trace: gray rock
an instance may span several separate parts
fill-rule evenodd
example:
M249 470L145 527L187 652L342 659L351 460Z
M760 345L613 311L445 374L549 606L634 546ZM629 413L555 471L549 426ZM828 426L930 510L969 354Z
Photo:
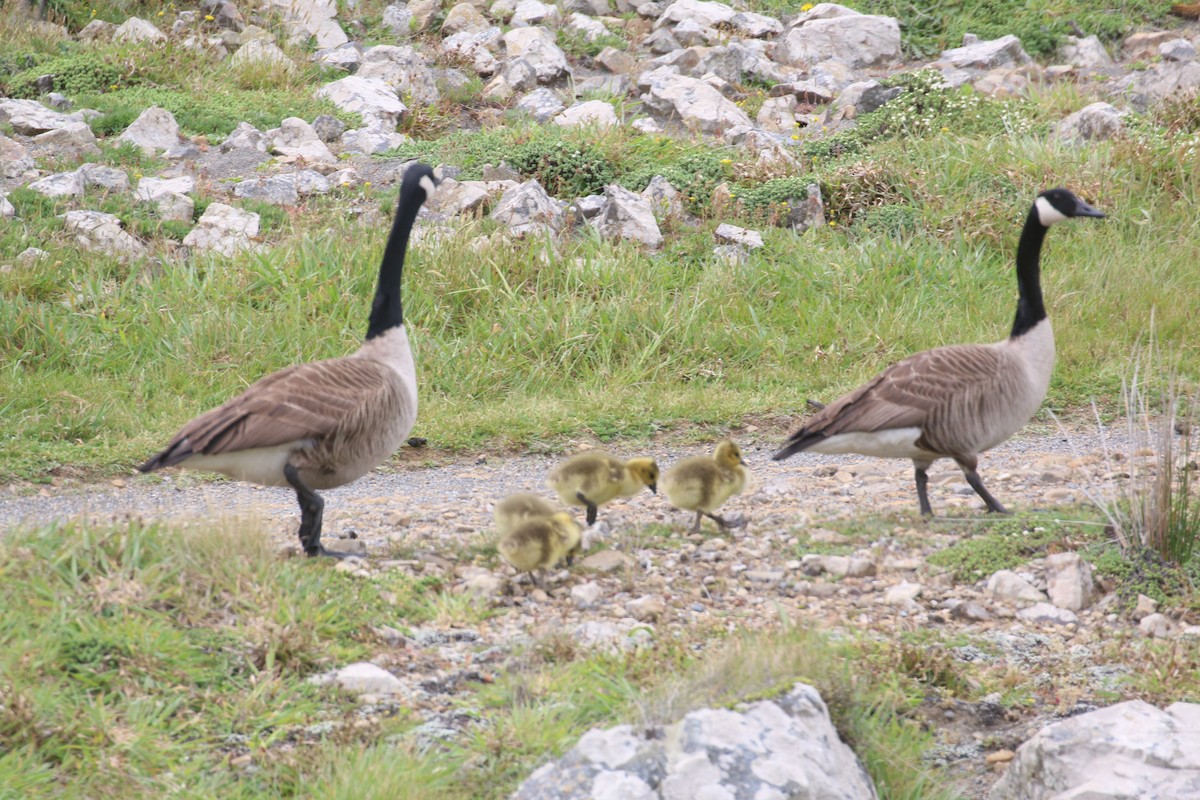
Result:
M1123 41L1122 50L1129 59L1151 58L1159 54L1159 49L1163 44L1180 38L1183 34L1178 29L1168 31L1144 31L1131 34Z
M939 59L933 66L973 70L988 70L1000 67L1009 67L1024 66L1032 63L1032 59L1024 50L1018 37L1010 34L994 40L984 41L977 40L961 47L943 51Z
M570 635L582 648L603 650L611 652L621 652L633 650L651 643L654 635L646 626L638 624L631 620L623 620L614 622L587 620L570 629Z
M870 113L880 108L903 93L904 89L900 87L886 87L877 84L864 88L860 94L856 108L859 114Z
M582 569L605 573L613 573L626 568L634 566L634 562L630 557L618 550L605 549L592 554L583 559L579 564Z
M801 233L811 228L821 227L826 224L822 194L818 184L809 184L807 188L807 197L802 199L794 198L788 198L788 207L789 211L785 223L797 232Z
M652 596L645 596L629 601L625 605L625 610L632 617L640 621L652 622L661 618L666 612L666 605L660 598Z
M221 28L241 32L245 27L245 19L235 4L229 0L207 0L200 6L203 13L208 16L212 16L217 26Z
M1074 552L1063 552L1049 555L1046 559L1047 577L1048 584L1047 593L1052 603L1057 607L1074 611L1079 611L1090 606L1094 600L1095 588L1090 565Z
M542 26L512 29L502 37L508 58L523 58L534 67L540 83L551 83L571 74L570 66L563 51L557 46L554 34Z
M0 190L0 218L11 218L15 216L16 212L15 208L7 198L4 192Z
M259 231L259 214L241 210L222 203L213 202L207 207L195 226L184 239L183 244L195 250L212 250L222 255L231 256L240 250L249 249L254 245L250 238L257 236Z
M295 173L293 177L296 191L301 197L328 193L332 188L330 180L316 170L304 169Z
M577 35L589 42L595 41L609 32L607 27L595 18L576 12L568 17L564 30Z
M637 58L624 51L611 47L605 47L594 59L595 63L614 74L626 74L634 72L637 68Z
M511 233L519 238L531 235L557 234L562 228L565 222L565 204L549 196L536 180L529 180L510 189L505 192L490 214L491 218L508 226Z
M319 99L328 99L340 110L361 115L365 125L369 126L372 121L394 130L407 109L390 86L380 79L352 75L327 84L316 91L315 96Z
M1160 44L1158 49L1159 53L1164 60L1171 61L1190 61L1196 58L1197 52L1196 48L1189 40L1180 38Z
M1135 621L1140 621L1148 616L1157 613L1159 605L1159 601L1140 593L1137 598L1136 605L1131 615Z
M355 73L362 62L363 57L361 47L355 42L348 42L341 46L320 52L317 56L318 64L350 73Z
M436 103L440 98L433 74L425 57L409 46L399 47L387 45L378 45L364 52L363 59L356 73L356 77L366 79L379 79L393 89L398 96L410 97L412 102L420 104Z
M1045 603L1048 599L1045 594L1038 590L1034 586L1011 570L1000 570L990 577L987 584L987 590L992 597L1003 602L1022 603Z
M685 210L680 193L664 176L654 176L641 193L642 197L648 202L656 218L660 220L671 218L683 218Z
M1200 62L1195 61L1183 62L1163 62L1151 65L1149 69L1134 72L1117 82L1115 87L1116 93L1122 95L1136 110L1145 110L1167 97L1183 96L1200 89Z
M28 136L35 136L42 133L78 124L79 120L74 116L56 112L33 100L13 99L0 98L0 123L8 123L16 133Z
M233 192L234 196L243 199L251 199L270 203L276 205L293 205L298 202L299 197L296 188L294 176L289 174L252 178L238 182L234 187Z
M61 215L66 231L74 235L76 243L84 249L97 251L116 256L138 256L145 254L145 248L139 240L124 231L119 218L112 214L86 210L74 210Z
M78 168L77 172L82 178L86 188L100 188L110 192L127 192L130 187L129 178L123 170L95 163L85 163Z
M144 110L132 124L118 137L118 141L131 143L139 147L147 155L154 155L159 152L168 150L181 143L180 128L170 111L153 106Z
M682 45L666 27L654 31L641 41L641 48L649 51L654 54L663 55L682 50Z
M1043 602L1038 602L1017 612L1019 618L1026 621L1042 624L1067 625L1078 622L1078 617L1074 612Z
M900 33L898 21L893 18L873 15L851 14L811 20L790 30L777 44L775 54L777 60L788 65L809 66L832 59L841 61L855 69L891 65L901 61Z
M604 590L599 584L589 581L584 583L573 586L570 591L570 595L573 602L580 608L593 608L605 594Z
M84 177L76 170L69 172L53 174L27 185L29 189L48 197L79 197L83 195L85 188Z
M703 81L676 74L671 67L662 67L638 76L638 87L645 93L640 97L646 108L665 117L679 119L686 127L710 134L723 133L740 127L752 128L753 124L745 112L715 89Z
M655 249L662 246L663 238L649 202L642 197L616 184L605 186L606 203L594 222L602 237L608 239L623 239L633 241Z
M383 153L396 148L408 141L407 137L394 131L394 127L374 120L370 125L344 132L340 139L340 146L342 151L348 153L357 153L369 155Z
M337 12L337 0L266 0L261 4L266 8L279 11L283 15L291 42L299 44L311 38L315 40L318 49L330 49L338 47L346 43L349 39L336 20Z
M382 17L382 24L394 35L401 38L411 36L413 32L412 25L414 14L402 3L393 3L385 8Z
M225 153L238 149L247 149L266 153L269 148L269 137L248 123L242 122L229 134L219 147L220 152Z
M538 78L537 71L531 63L521 58L516 58L506 61L499 75L506 85L516 92L529 92L535 90L538 84Z
M1057 54L1064 63L1083 69L1105 68L1113 65L1113 60L1097 36L1093 35L1083 38L1079 38L1067 35Z
M119 42L153 42L166 40L166 35L149 21L136 17L130 17L113 31L113 40Z
M297 66L281 49L268 39L257 38L251 40L239 48L228 61L230 65L236 67L249 64L278 67L288 72L294 72Z
M310 163L335 163L336 158L309 123L300 118L292 117L281 121L279 128L271 132L271 148L274 153L296 159L301 159Z
M31 141L40 148L48 149L59 157L77 159L101 153L96 137L90 127L82 122L77 122L33 136Z
M313 120L312 128L322 142L329 143L337 141L346 129L345 123L331 115L323 114L318 116Z
M639 731L629 726L589 731L563 758L539 768L512 795L513 800L694 800L820 798L828 800L870 800L877 797L866 771L850 749L838 737L821 696L811 686L796 684L789 693L773 701L761 701L734 709L701 709L666 727Z
M759 39L779 35L783 30L783 25L776 18L755 13L745 11L736 13L727 23L742 36Z
M50 254L46 251L35 247L29 247L16 256L17 262L26 266L30 265L45 258Z
M796 117L797 100L794 94L787 94L779 97L771 97L764 101L756 117L756 122L762 129L773 132L790 134L796 129L797 123Z
M883 602L887 604L896 605L906 605L912 602L923 593L923 588L922 584L905 581L902 582L888 588L883 596Z
M558 27L562 22L561 15L556 7L536 0L519 0L509 21L512 27L527 27L541 25L552 27Z
M1085 141L1110 139L1120 134L1123 129L1123 114L1110 104L1103 102L1095 102L1063 119L1057 127L1056 134L1059 139L1072 143L1080 143Z
M344 667L331 674L332 681L346 691L357 694L389 695L403 691L404 684L390 672L369 662L358 662Z
M112 40L117 29L117 25L98 19L93 19L79 31L75 38L82 42L108 42Z
M738 245L751 250L758 249L764 246L763 238L761 233L722 222L714 232L714 237L718 243Z
M499 50L502 33L498 27L491 27L481 31L465 31L454 34L442 41L440 48L443 54L461 59L470 59L475 72L480 76L494 75L500 67L496 54Z
M195 189L195 179L189 176L182 176L171 178L159 178L149 177L140 179L135 192L136 199L146 202L152 202L156 201L165 194L191 194Z
M491 24L481 12L471 3L464 2L454 5L447 13L440 31L445 38L463 32L476 33L490 28Z
M980 622L987 621L993 617L987 608L978 603L970 602L962 602L954 605L950 612L953 618L969 622Z
M553 123L561 127L572 127L591 126L602 130L620 124L618 119L611 103L601 100L578 102L553 118Z
M654 24L655 29L666 27L676 27L682 23L689 22L704 27L714 27L720 24L730 22L737 14L733 8L723 3L700 0L676 0L665 8Z
M485 186L478 182L460 182L452 178L445 178L436 193L427 203L431 210L451 216L481 212L490 198Z
M830 103L834 98L834 91L826 86L814 81L789 81L772 86L768 93L771 98L792 96L798 102L813 105L824 105ZM875 84L877 82L872 81L862 84L865 85Z
M1200 796L1200 704L1176 702L1162 711L1141 700L1132 700L1047 725L1022 746L988 796L990 800L1050 800L1074 798L1093 800L1177 800Z
M555 117L565 109L565 105L552 90L542 87L527 94L515 103L515 107L531 115L536 121L544 123Z
M1173 631L1174 626L1169 618L1160 613L1152 613L1142 618L1138 625L1139 632L1145 636L1151 638L1168 638Z
M35 163L26 150L21 144L3 134L0 134L0 178L16 178L35 167Z

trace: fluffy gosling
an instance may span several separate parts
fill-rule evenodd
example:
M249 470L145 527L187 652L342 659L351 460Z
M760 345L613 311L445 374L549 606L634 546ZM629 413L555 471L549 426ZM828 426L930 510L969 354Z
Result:
M718 444L713 455L689 457L671 466L662 476L662 483L665 494L672 505L682 510L695 511L696 517L692 532L699 532L703 516L709 517L723 529L736 527L745 522L733 524L714 513L726 500L744 490L748 482L749 474L737 445L728 439Z
M534 571L552 568L565 559L569 559L579 549L582 537L580 527L568 512L557 512L547 516L542 516L524 520L500 537L497 547L502 557L515 568L528 573L539 588L544 588L543 579Z
M502 536L510 532L527 520L539 517L548 517L556 513L557 509L549 502L532 494L524 493L518 493L509 496L495 505L494 512L494 520L497 531Z
M623 462L603 452L586 452L573 457L550 473L546 484L557 494L561 501L569 505L582 506L587 509L586 521L589 526L595 523L598 507L617 497L627 497L635 495L643 486L656 493L659 469L653 458L636 458Z

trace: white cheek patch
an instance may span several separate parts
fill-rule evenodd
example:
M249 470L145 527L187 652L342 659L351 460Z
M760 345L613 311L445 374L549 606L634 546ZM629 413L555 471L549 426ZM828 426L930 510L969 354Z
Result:
M420 177L419 184L425 192L427 198L432 196L436 188L432 179L428 175Z
M1067 219L1067 216L1057 209L1044 197L1038 197L1035 202L1039 220L1043 226L1048 227L1053 224Z

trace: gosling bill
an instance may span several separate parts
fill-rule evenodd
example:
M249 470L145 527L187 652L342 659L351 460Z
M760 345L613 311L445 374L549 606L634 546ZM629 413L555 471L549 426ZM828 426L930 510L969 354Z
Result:
M344 485L361 477L394 453L410 433L417 415L416 373L402 312L401 281L407 243L419 210L437 186L429 166L415 163L404 172L393 224L381 262L364 343L351 356L291 366L260 379L235 398L185 424L164 449L137 468L144 473L172 466L223 473L236 479L267 486L289 486L295 491L301 512L299 538L306 555L344 556L320 545L324 500L314 491Z
M721 529L728 529L745 523L733 524L714 512L731 497L744 491L748 481L749 474L739 448L733 441L725 440L718 444L712 456L697 456L684 459L673 465L664 472L662 478L663 489L670 503L678 509L697 512L692 530L693 534L699 532L702 519L705 515L715 521Z
M1016 264L1019 303L1009 337L997 343L947 346L921 352L892 365L874 379L816 412L772 457L778 461L804 450L826 454L856 453L869 456L912 459L921 514L932 515L927 492L928 468L938 458L953 458L974 491L982 498L989 512L1008 513L985 488L977 472L978 455L1002 443L1028 422L1041 404L1049 384L1055 356L1054 338L1040 287L1040 251L1050 225L1075 217L1101 218L1105 215L1067 190L1060 188L1041 192L1030 209L1017 247Z

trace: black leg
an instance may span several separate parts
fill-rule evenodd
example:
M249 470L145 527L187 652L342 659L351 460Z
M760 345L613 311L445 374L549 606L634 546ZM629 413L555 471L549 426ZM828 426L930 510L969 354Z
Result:
M284 475L290 485L295 489L301 512L301 522L298 535L306 555L310 557L325 556L341 558L352 554L326 550L320 543L323 518L324 500L301 480L297 470L291 463L284 466Z
M586 507L586 522L589 527L595 523L597 517L598 507L585 497L582 492L577 492L576 496Z
M716 522L720 528L727 530L744 526L747 522L743 519L732 523L720 516L705 512L697 512L703 514Z
M915 479L920 508L920 513L924 516L932 516L933 514L928 497L927 488L928 481L927 468L918 466L915 469Z
M700 532L702 519L702 512L698 511L697 510L694 524L691 531L694 534Z
M984 501L990 513L1005 514L1009 513L987 490L984 486L977 472L973 469L964 469L964 474L968 482L973 489Z

